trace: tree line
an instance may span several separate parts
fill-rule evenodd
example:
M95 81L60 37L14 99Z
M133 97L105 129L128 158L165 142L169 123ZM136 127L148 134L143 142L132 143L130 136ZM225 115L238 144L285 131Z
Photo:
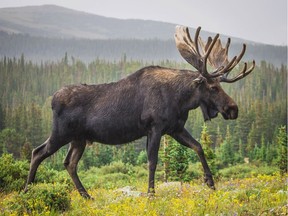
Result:
M0 59L0 154L11 153L17 158L30 158L31 150L45 141L50 133L52 121L52 114L50 106L53 93L64 85L79 83L95 84L116 81L147 65L154 64L175 68L191 68L188 64L165 60L156 62L128 60L125 54L119 60L112 60L95 59L88 64L66 54L63 58L57 61L48 61L37 63L25 59L24 54L19 58L12 58L4 57ZM212 157L217 157L222 159L215 162L217 166L225 166L231 164L241 163L246 159L268 163L277 163L279 154L279 128L285 126L285 131L287 135L287 66L276 67L262 60L256 67L251 75L233 84L223 84L223 88L237 103L239 107L239 118L234 121L226 121L220 116L204 125L202 114L199 109L190 112L186 127L196 139L209 143L208 148L212 151L207 153ZM88 146L82 162L84 167L97 166L108 164L115 160L121 160L126 163L135 164L145 161L145 139L140 139L128 145L114 147L101 145ZM56 166L66 155L65 149L49 161ZM193 163L198 160L194 153L188 155ZM204 132L209 138L208 142L201 136Z
M99 40L56 38L38 37L29 35L17 34L9 34L6 32L0 31L0 57L15 57L20 58L21 54L25 53L26 58L34 62L49 61L51 60L56 61L61 58L67 51L71 56L80 57L86 63L90 63L96 57L103 59L107 59L111 61L115 59L120 60L122 55L126 54L129 59L151 61L166 59L177 61L183 60L182 59L177 50L172 35L170 40L150 39L97 39ZM243 60L255 59L257 62L264 60L279 67L283 64L287 64L287 46L277 46L260 44L254 43L256 44L249 44L248 48ZM242 43L236 41L229 47L229 54L231 58L238 54L242 47Z

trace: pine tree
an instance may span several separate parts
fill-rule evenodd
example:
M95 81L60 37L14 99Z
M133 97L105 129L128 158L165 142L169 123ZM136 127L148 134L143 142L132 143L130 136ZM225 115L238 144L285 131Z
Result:
M233 164L234 160L234 152L232 143L232 139L230 131L230 128L228 124L227 126L226 133L223 144L220 146L219 153L220 161L223 165L227 166L228 165Z
M187 174L186 172L188 168L189 164L189 160L188 149L185 147L181 145L174 140L167 136L165 136L162 140L164 141L163 145L165 149L163 151L161 155L161 159L164 164L165 170L165 177L166 181L169 180L180 181L182 182L187 180Z
M250 156L248 157L252 157L251 152L252 154L253 150L257 144L256 129L255 121L254 123L253 121L248 137L248 142L246 150L248 155Z
M286 126L281 126L278 130L277 140L279 148L279 156L278 163L280 170L282 174L287 173L287 165L288 167L287 160L287 135Z
M213 141L212 143L211 137L208 132L207 126L205 123L202 128L201 136L200 141L201 145L202 143L203 150L207 160L207 162L209 166L212 173L213 174L215 174L217 170L216 167L216 156L212 148Z
M221 147L220 146L223 142L223 138L221 133L220 128L218 125L217 128L216 140L215 147L217 148Z
M242 157L240 158L244 159L245 153L245 151L243 143L241 139L239 139L239 151L238 149L239 157Z
M32 144L27 141L23 144L23 145L20 152L20 158L24 160L30 160L31 158L32 148Z
M35 103L32 103L29 112L29 118L30 118L28 122L29 122L27 129L27 137L32 144L33 147L35 147L41 144L45 138L43 138L42 121L42 115L40 107Z
M261 139L260 155L259 159L263 162L267 161L266 160L267 148L265 141L265 137L263 133Z
M126 164L136 165L137 159L137 154L135 150L135 146L133 142L128 144L127 144L123 146L122 145L123 153L122 158L122 162ZM110 154L110 149L112 152L112 150L110 147L108 151L108 149L106 149L106 154Z
M1 100L0 103L0 133L2 129L3 130L5 127L4 122L5 124L5 121L4 116L5 118L4 113L4 109L2 107Z

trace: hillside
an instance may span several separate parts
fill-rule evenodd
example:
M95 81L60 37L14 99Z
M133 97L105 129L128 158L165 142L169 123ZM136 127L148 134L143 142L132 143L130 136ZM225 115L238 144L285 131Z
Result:
M173 34L175 25L161 22L138 20L124 20L95 15L51 5L45 5L43 6L33 6L14 8L6 8L0 9L0 30L12 33L28 34L33 36L65 38L100 39L113 39L118 38L125 39L129 38L146 39L150 38L169 39Z
M130 19L119 19L100 16L53 5L44 5L42 6L32 6L9 8L0 8L0 31L11 33L28 34L32 36L59 38L104 39L155 39L155 38L163 40L171 39L174 34L175 27L177 23L174 24L148 20ZM206 39L211 33L202 30L201 35ZM232 38L233 41L239 43L243 43L244 39ZM191 27L191 34L194 34L195 29ZM221 35L222 38L226 39L229 36ZM255 42L248 41L244 41L249 44Z
M125 54L129 58L133 59L150 61L167 59L180 61L182 59L176 50L173 37L176 24L144 20L124 20L100 16L51 5L45 5L43 6L32 6L13 8L4 8L0 9L0 57L20 57L23 53L26 58L37 62L51 60L55 60L63 57L66 52L71 56L78 58L86 62L90 62L97 58L114 60L119 59ZM264 60L277 66L283 64L287 64L287 46L278 46L266 45L236 38L232 38L232 43L230 53L231 56L237 54L241 49L242 43L248 43L248 48L246 54L243 60L247 60L255 59L258 63ZM202 39L215 34L203 31L201 33ZM190 28L191 34L194 34L195 28ZM221 35L222 40L226 40L227 36Z

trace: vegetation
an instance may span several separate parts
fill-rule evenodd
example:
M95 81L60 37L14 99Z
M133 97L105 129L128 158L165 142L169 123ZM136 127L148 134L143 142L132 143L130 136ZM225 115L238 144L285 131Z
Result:
M121 60L113 62L97 59L86 65L82 61L71 58L66 54L61 61L53 62L43 62L39 64L26 61L23 54L20 59L0 58L0 91L1 95L0 104L0 154L6 152L11 153L17 158L30 158L31 149L45 141L50 134L52 114L50 104L53 93L62 86L74 83L99 83L115 81L150 63L139 61L128 61L124 55ZM282 126L287 126L286 92L287 84L287 66L276 68L262 61L252 74L237 83L223 85L227 93L238 103L240 111L239 118L235 121L226 121L220 116L206 124L212 144L213 153L222 161L218 166L225 166L241 162L247 157L251 161L260 161L265 163L276 164L280 155L277 138L278 128ZM92 164L98 166L104 165L116 160L131 160L130 164L136 164L139 152L145 149L145 140L134 141L132 146L115 147L98 145L88 148L84 158L84 165L87 170ZM203 123L201 110L192 110L190 114L186 127L196 139L200 140ZM188 65L167 61L162 61L157 64L169 67L180 68L188 67ZM59 156L55 156L51 162L55 164L64 157L65 148Z
M216 184L216 192L202 184L202 177L191 180L181 185L177 182L163 183L164 177L162 165L156 174L157 178L156 194L153 198L146 195L148 173L147 166L134 166L120 162L114 162L109 165L99 168L93 167L86 171L80 173L83 183L89 188L89 192L95 200L84 200L73 187L69 178L67 172L52 170L45 164L37 175L37 181L42 178L42 182L30 186L28 193L19 192L19 185L10 186L10 191L4 190L7 186L13 185L8 181L1 185L0 200L0 215L7 215L101 215L214 215L285 215L287 211L287 175L282 176L276 167L259 167L255 165L247 164L238 165L220 170ZM25 161L16 160L0 171L5 174L10 173L9 169L14 169L15 165ZM24 166L13 172L18 173L28 172L28 167ZM7 154L0 157L1 162L12 156ZM194 170L201 172L200 166L193 164ZM18 175L22 184L25 180L24 176ZM128 184L131 189L128 193L124 190ZM40 177L46 172L50 175L45 178Z
M161 149L159 154L163 164L165 175L165 181L181 181L181 182L185 181L189 181L189 176L187 176L187 171L189 164L189 156L190 156L187 148L183 146L178 143L173 139L167 136L164 136L162 140L162 149Z
M141 61L127 60L125 54L120 61L111 61L96 59L88 64L67 55L58 61L35 63L26 60L23 54L20 59L3 57L0 61L0 199L0 214L7 215L43 214L59 215L126 215L130 213L138 215L255 215L280 215L286 213L287 183L287 123L286 91L287 87L287 68L283 65L277 68L263 61L257 66L252 74L237 83L224 85L225 90L238 103L240 111L239 119L227 122L220 117L203 125L203 118L200 110L191 111L186 126L193 136L201 142L216 180L216 191L212 191L203 185L203 172L196 154L191 150L184 148L167 135L161 140L160 159L156 175L156 196L151 198L142 193L147 190L147 159L145 150L146 140L142 139L120 146L107 146L96 143L88 144L78 167L80 178L95 200L83 200L73 188L70 178L64 168L63 163L67 150L67 145L40 166L36 178L36 182L27 194L20 192L24 186L28 172L31 150L45 141L51 132L51 113L50 104L53 93L62 86L74 83L99 83L117 81L149 63ZM158 61L159 65L176 68L185 68L189 65L168 61ZM117 189L128 185L138 192L128 196ZM170 184L169 181L180 181L185 183L178 187L178 183Z

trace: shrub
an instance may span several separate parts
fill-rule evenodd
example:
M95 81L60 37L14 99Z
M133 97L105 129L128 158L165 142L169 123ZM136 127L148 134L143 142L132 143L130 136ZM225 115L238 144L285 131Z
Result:
M277 172L277 168L274 167L264 166L259 167L251 164L240 164L235 166L234 166L223 169L219 171L219 176L225 179L226 178L243 178L255 176L260 175L258 174L265 175L271 175Z
M46 166L42 166L40 165L37 172L36 176L35 183L54 183L54 182L67 184L68 185L73 185L72 181L66 170L60 171L55 170L50 168Z
M60 211L62 212L66 210L70 207L70 192L67 188L67 185L63 184L55 183L56 184L48 183L41 183L29 186L29 190L25 193L23 192L19 193L16 197L16 202L11 203L12 209L17 211L18 214L22 214L26 213L34 215L35 214L41 214L42 212L53 211Z
M130 164L126 164L121 161L114 161L109 165L101 167L100 171L101 173L101 174L118 173L129 174L133 173L133 166Z
M15 160L11 154L3 154L0 158L0 192L4 192L19 191L24 188L25 183L28 175L29 169L29 165L28 161L24 160ZM40 166L37 172L35 182L40 182L50 183L57 182L72 185L72 182L66 171L59 172L55 170L50 169L46 166Z
M201 166L200 162L196 162L198 163L189 164L187 171L187 175L185 176L187 180L185 181L190 181L194 179L198 179L203 178L203 174L202 165Z
M144 179L145 179L145 181L148 176L148 169L147 164L142 164L142 166L135 166L134 168L135 178L138 179Z
M94 188L104 188L109 189L117 187L121 187L126 186L126 185L132 183L135 178L135 167L134 167L130 164L125 164L121 161L116 161L109 164L111 165L104 166L100 168L94 167L92 167L88 170L79 172L79 176L85 187L89 189Z
M17 191L21 190L24 187L28 172L29 168L29 165L27 161L20 161L14 160L12 154L3 154L0 158L0 191L6 192Z
M137 163L138 165L147 164L147 159L148 161L147 156L147 155L146 151L142 150L139 154L137 158Z

